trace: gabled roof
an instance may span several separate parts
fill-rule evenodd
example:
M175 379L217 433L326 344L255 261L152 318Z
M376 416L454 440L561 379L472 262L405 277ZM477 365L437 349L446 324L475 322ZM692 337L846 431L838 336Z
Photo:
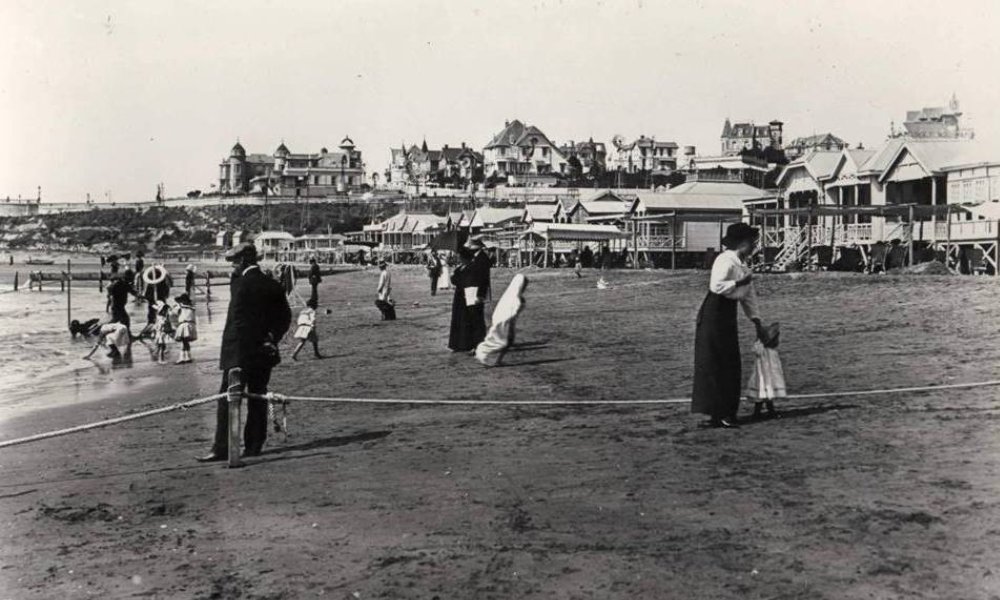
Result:
M904 153L910 154L928 175L942 172L948 168L980 162L982 158L988 155L985 147L970 140L954 139L919 139L915 140L905 140L890 157L885 168L879 174L880 181L884 181L890 174L897 163Z
M843 157L840 151L812 150L784 167L776 182L780 185L785 179L787 174L797 169L805 169L814 180L819 181L827 180L834 176L835 172Z
M639 191L637 195L643 210L657 212L684 210L715 211L742 211L743 202L773 196L766 191L740 182L723 182L696 181L685 183L663 192Z
M532 203L526 205L523 212L522 220L526 222L541 221L551 221L554 217L560 205L556 203Z
M818 134L796 138L786 146L793 147L808 147L821 146L827 144L836 145L843 147L845 144L844 140L831 133Z
M524 133L525 127L519 120L515 119L505 125L503 129L493 137L489 143L484 147L488 149L495 147L502 147L515 145Z
M489 227L501 224L508 221L520 219L524 213L523 209L515 208L504 208L482 207L476 210L473 222L473 226L482 226Z
M383 221L383 231L390 232L420 232L443 227L449 220L449 216L439 216L432 213L413 213L401 212Z

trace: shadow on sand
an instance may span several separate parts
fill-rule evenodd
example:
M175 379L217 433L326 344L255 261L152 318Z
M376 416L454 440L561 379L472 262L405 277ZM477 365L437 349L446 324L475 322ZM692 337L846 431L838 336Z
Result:
M261 457L268 457L294 451L304 451L335 447L381 439L390 435L391 431L384 430L378 431L363 432L347 436L338 436L320 439L293 445L279 447L264 451Z
M759 420L753 420L748 416L740 417L740 425L753 425L762 424L771 421L782 421L788 419L792 419L812 416L834 411L843 410L848 410L860 408L857 404L822 404L820 405L796 408L781 409L779 405L780 419L767 419L766 417Z

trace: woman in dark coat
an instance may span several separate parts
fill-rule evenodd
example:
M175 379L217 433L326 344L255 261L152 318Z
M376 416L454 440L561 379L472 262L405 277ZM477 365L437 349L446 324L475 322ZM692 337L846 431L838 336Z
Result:
M708 293L698 313L695 346L694 385L692 399L692 412L709 415L712 427L737 427L737 416L741 394L742 375L737 318L737 304L741 304L746 315L756 326L758 338L766 337L757 309L757 297L753 286L751 271L745 262L756 244L757 230L743 223L737 223L729 226L722 242L726 248L713 263Z
M478 289L481 277L477 272L477 266L473 260L473 252L468 248L464 247L459 250L460 264L454 269L451 280L455 290L453 302L451 324L448 347L454 352L472 352L486 336L484 305L480 300L471 305L468 302L466 289L474 287Z

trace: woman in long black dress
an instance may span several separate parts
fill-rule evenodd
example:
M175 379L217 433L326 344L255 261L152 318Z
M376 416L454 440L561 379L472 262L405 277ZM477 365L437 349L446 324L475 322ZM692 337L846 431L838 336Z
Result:
M759 339L765 335L757 308L757 299L750 268L744 262L752 252L757 238L757 230L743 223L737 223L729 226L722 242L726 249L714 261L707 295L698 314L695 345L695 361L692 412L709 415L712 427L737 427L737 416L741 394L742 373L737 318L737 304L741 304L746 315L755 325Z
M459 258L460 262L453 272L451 279L455 291L453 301L451 324L448 347L454 352L471 352L486 337L486 332L484 306L482 302L468 303L466 288L477 287L480 282L473 259L473 253L468 247L462 247L459 251Z

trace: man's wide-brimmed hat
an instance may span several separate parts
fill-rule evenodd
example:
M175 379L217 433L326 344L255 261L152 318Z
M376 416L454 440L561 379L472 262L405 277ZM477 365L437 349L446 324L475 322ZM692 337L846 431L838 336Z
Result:
M484 248L484 244L481 236L470 236L466 242L464 247L476 250Z
M193 264L189 264L186 266L186 270L189 271L193 272L196 271L196 266Z
M257 254L256 247L254 244L247 242L243 242L233 247L225 253L225 259L228 261L235 261L247 257L256 258Z
M728 225L725 236L721 240L723 245L728 248L734 247L741 242L748 240L756 240L759 234L758 229L744 223L740 222Z

